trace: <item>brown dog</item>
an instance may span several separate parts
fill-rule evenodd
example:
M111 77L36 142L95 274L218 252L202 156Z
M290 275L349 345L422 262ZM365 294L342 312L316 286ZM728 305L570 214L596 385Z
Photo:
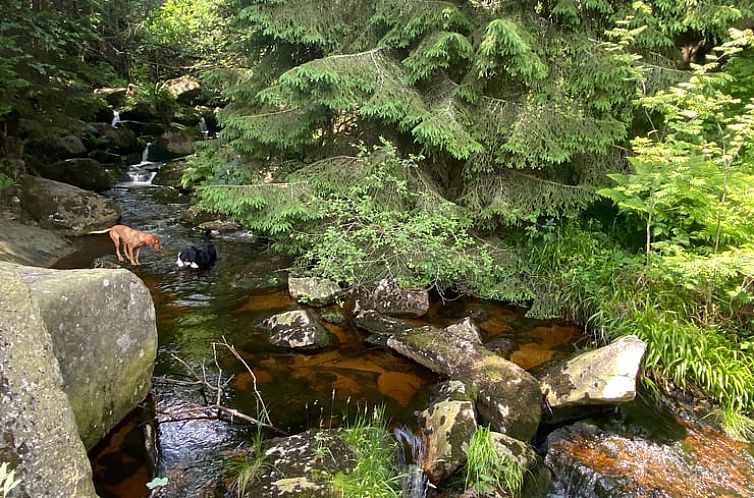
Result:
M151 246L157 250L162 250L162 245L158 236L140 231L124 225L116 225L108 229L89 232L91 234L97 234L108 233L115 246L117 256L119 261L124 261L120 251L121 243L125 254L132 265L140 265L139 256L141 248L145 245Z

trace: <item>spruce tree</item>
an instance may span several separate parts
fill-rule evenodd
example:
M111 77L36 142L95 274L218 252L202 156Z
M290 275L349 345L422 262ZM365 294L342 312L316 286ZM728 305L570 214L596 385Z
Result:
M333 192L345 193L366 169L353 151L355 143L377 144L383 136L402 154L422 155L409 184L438 203L413 202L412 210L446 205L469 222L469 229L488 231L576 215L593 202L608 173L626 171L623 149L635 120L635 100L640 92L652 92L687 76L684 70L690 54L701 55L705 47L725 38L730 23L751 12L752 2L670 2L588 1L492 2L393 0L361 1L258 0L245 3L237 15L238 48L244 63L207 75L207 80L221 83L228 103L221 116L222 141L205 145L185 179L203 181L199 191L204 207L231 213L251 227L271 233L323 233L313 228L339 218L327 209ZM312 236L294 248L300 254L318 243Z

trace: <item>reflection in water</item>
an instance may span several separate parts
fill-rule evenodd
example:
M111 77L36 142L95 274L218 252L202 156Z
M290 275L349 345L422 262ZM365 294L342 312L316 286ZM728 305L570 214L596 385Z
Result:
M207 271L180 271L174 266L175 256L182 247L201 238L201 234L181 224L187 201L162 188L128 190L117 188L107 192L123 209L122 223L159 235L165 248L161 254L147 249L142 254L142 266L129 268L141 278L150 289L156 309L159 347L155 376L186 376L187 368L216 375L215 360L226 376L233 376L224 405L255 416L256 403L251 391L252 379L241 363L222 347L214 358L213 343L225 339L236 347L255 373L259 390L269 409L273 425L292 433L354 415L358 407L382 405L389 420L411 427L416 425L414 412L426 407L428 389L437 379L428 370L390 351L365 345L363 334L352 326L344 309L334 305L323 309L306 308L339 338L338 350L303 355L272 347L260 322L274 314L299 308L280 284L287 261L267 253L265 247L255 244L254 238L217 238L218 262ZM544 361L563 356L571 350L570 342L579 334L576 328L546 326L523 317L523 310L469 299L461 299L442 306L435 303L425 322L444 326L470 315L484 332L484 341L503 336L515 343L514 361L525 367L539 366ZM57 268L86 268L98 257L112 257L112 246L92 236L79 239L80 251L58 263ZM326 323L320 318L325 314L343 318L342 326Z

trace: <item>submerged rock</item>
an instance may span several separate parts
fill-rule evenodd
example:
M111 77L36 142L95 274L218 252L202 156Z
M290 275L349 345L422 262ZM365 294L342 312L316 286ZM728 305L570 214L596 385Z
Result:
M302 304L307 304L315 306L325 306L334 303L342 293L340 286L336 283L325 279L312 277L306 277L298 278L289 276L288 281L289 294L298 302Z
M585 423L578 423L553 432L547 439L548 450L545 461L556 477L555 492L560 496L575 496L588 498L643 497L681 498L722 496L734 498L749 498L754 495L754 459L747 445L730 440L720 433L701 428L690 429L679 439L651 440L638 434L628 435L613 433Z
M49 498L97 498L91 478L91 470L84 446L78 436L75 417L65 392L61 388L63 381L58 361L53 353L53 345L38 307L31 297L28 286L15 273L0 264L0 407L0 462L9 462L21 484L9 496Z
M334 336L317 322L305 310L295 310L275 315L265 320L263 324L270 329L270 340L273 345L299 350L318 350L331 346L335 341Z
M550 408L554 409L578 406L612 404L632 400L636 396L637 378L647 345L636 336L625 336L604 347L583 353L549 368L540 380L541 389Z

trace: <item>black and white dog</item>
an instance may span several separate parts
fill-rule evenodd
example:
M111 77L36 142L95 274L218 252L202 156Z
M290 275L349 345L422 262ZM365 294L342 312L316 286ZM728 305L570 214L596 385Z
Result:
M176 263L179 268L188 267L195 269L208 269L214 264L217 258L216 250L210 239L211 234L211 230L205 230L204 235L204 244L200 246L190 245L182 249L179 254Z

